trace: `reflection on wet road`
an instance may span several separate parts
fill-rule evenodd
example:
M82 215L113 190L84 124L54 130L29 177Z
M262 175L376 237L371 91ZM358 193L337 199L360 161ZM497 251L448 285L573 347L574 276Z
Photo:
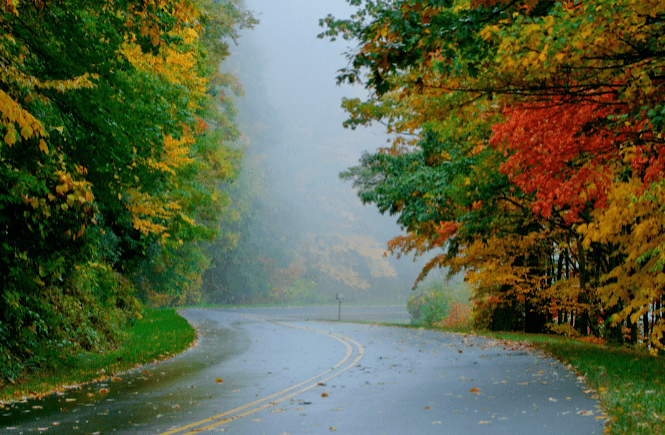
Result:
M164 363L147 366L97 384L88 385L46 398L6 406L0 414L0 433L118 434L160 434L179 435L188 433L285 434L331 432L369 434L452 433L472 434L531 433L602 434L604 417L577 378L559 363L523 348L511 348L497 341L438 332L312 320L338 313L289 308L267 309L191 309L181 313L199 329L200 343L189 351ZM396 321L406 312L400 308L366 309L368 319ZM362 316L360 307L355 315Z

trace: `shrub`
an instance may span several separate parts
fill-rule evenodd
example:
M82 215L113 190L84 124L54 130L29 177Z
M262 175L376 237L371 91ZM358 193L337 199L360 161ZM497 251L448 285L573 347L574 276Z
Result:
M449 312L447 317L436 323L435 326L450 328L456 328L469 329L473 326L472 309L470 303L464 303L454 302Z
M57 359L69 354L88 352L103 352L115 348L122 339L128 321L140 316L141 307L135 297L135 290L129 281L106 265L97 263L88 263L81 266L75 266L67 278L58 284L45 285L38 296L21 295L10 301L14 311L20 314L20 328L13 330L5 323L0 322L0 385L4 381L15 382L24 372L57 365Z
M407 303L407 309L411 316L413 324L425 325L429 326L440 323L445 320L445 326L469 326L470 320L469 289L463 284L453 284L445 280L438 280L429 283L415 295L411 297Z

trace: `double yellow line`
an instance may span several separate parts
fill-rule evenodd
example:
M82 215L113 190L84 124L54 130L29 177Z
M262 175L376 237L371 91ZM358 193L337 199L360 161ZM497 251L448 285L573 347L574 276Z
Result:
M158 435L185 435L203 432L255 413L301 394L340 375L355 366L362 358L364 354L364 347L356 341L348 337L317 329L285 324L278 322L272 322L278 325L310 331L330 337L342 343L346 348L346 354L339 362L329 369L307 380L268 396L242 406L193 423L164 432ZM340 369L353 355L353 348L350 343L356 346L357 354L354 360L346 366Z

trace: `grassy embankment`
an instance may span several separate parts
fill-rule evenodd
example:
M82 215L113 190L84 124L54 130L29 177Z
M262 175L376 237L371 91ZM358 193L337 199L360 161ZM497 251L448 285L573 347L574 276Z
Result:
M131 369L154 360L161 360L183 351L190 347L196 338L196 331L172 309L148 310L142 319L136 321L127 331L127 337L123 344L116 349L103 354L88 353L60 357L57 363L22 379L21 383L5 385L0 391L0 402L5 402L47 393L69 385L75 385L105 378L110 375Z

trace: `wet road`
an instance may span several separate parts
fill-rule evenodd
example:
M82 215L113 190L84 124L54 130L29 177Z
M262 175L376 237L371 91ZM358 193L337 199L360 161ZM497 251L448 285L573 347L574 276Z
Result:
M84 386L60 395L6 406L0 415L0 433L114 434L146 434L175 435L199 433L269 434L274 435L307 433L412 434L602 434L604 424L596 403L577 378L559 363L524 348L511 348L496 341L439 332L311 320L338 315L336 309L316 309L277 308L273 309L191 309L181 313L199 329L200 341L193 349L170 360L127 373L109 381ZM406 313L403 308L356 309L356 319L384 320L398 321Z

